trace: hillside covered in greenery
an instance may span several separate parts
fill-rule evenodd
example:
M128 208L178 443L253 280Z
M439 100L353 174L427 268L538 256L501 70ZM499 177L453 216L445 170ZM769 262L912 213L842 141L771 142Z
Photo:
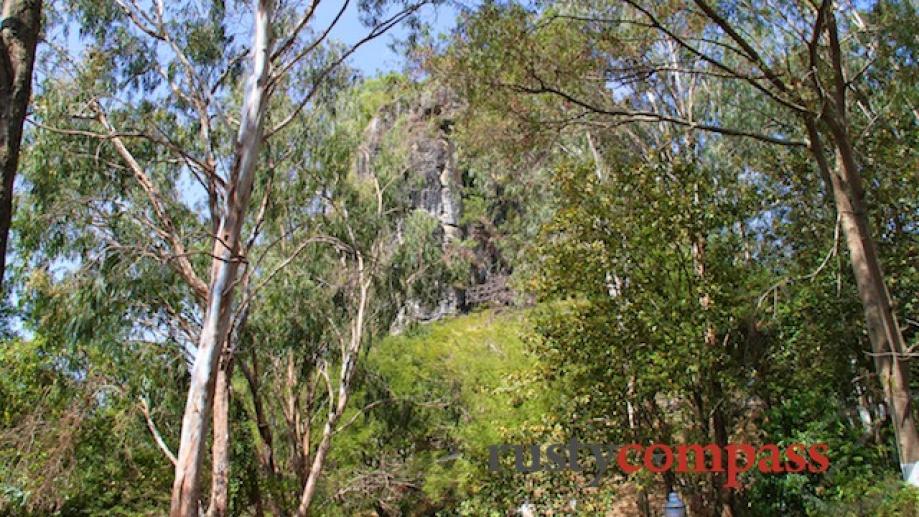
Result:
M0 514L16 516L455 516L660 516L668 499L689 516L919 516L919 368L914 361L919 342L919 11L912 0L452 1L426 0L316 1L4 0L0 32Z

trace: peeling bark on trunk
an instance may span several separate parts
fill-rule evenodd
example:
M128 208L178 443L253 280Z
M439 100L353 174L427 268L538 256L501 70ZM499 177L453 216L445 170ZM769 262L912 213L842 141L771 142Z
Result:
M239 261L240 235L251 193L255 170L263 137L263 125L268 95L271 44L270 25L273 4L272 0L255 0L255 34L252 59L253 68L243 106L233 166L227 186L225 205L214 247L210 286L203 327L191 376L191 383L184 415L170 511L171 517L191 517L197 513L200 486L200 471L205 445L221 347L227 338L231 310Z
M214 397L213 420L212 472L211 495L207 517L225 517L228 513L229 504L230 438L229 410L230 398L230 385L233 363L232 358L225 356L217 374Z
M13 189L18 166L23 126L31 94L32 73L41 22L42 0L4 0L0 30L0 171L2 178L0 189L0 288L2 288L5 269L8 236L13 210Z

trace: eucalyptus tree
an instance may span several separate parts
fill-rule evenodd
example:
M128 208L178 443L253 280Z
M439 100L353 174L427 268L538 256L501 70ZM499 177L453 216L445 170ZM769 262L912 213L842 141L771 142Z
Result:
M555 98L563 109L552 111L550 122L607 126L662 123L726 137L741 137L758 144L765 154L784 156L803 150L810 154L812 166L809 174L823 182L828 199L832 201L848 249L876 369L892 419L904 479L919 485L919 444L909 392L908 352L881 265L864 185L866 176L872 177L862 135L896 130L903 119L912 124L916 115L910 93L883 101L878 97L892 90L894 74L909 81L914 44L899 28L917 24L916 12L909 2L880 2L862 6L833 1L811 2L736 1L717 5L701 0L684 5L626 0L617 2L486 5L460 30L455 47L446 49L471 81L538 98L536 105ZM721 108L682 115L641 92L643 83L675 84L695 76L700 88L720 88ZM661 60L657 50L665 44L675 48L674 59ZM509 104L520 112L519 102Z
M912 409L905 343L882 270L865 200L863 171L857 157L856 143L859 130L870 128L877 117L865 93L870 84L859 84L859 77L871 68L875 53L871 48L873 38L858 9L828 0L820 2L796 2L775 6L769 3L741 2L726 11L703 0L695 0L698 15L708 26L703 36L711 35L726 51L698 50L696 41L670 29L669 13L658 13L635 2L627 2L638 12L639 18L715 70L728 74L729 78L746 83L790 118L789 129L804 133L806 144L833 200L846 241L876 365L877 374L884 391L896 437L903 477L911 484L919 486L919 438ZM869 118L861 128L853 119L864 114ZM907 21L916 22L915 14L906 4ZM756 14L750 16L738 14L748 10Z
M0 14L0 96L0 161L1 184L0 189L0 286L2 286L6 262L7 244L13 209L13 188L17 171L24 122L31 97L32 73L41 26L42 0L4 0Z
M336 100L327 111L310 113L325 120L307 138L315 143L291 142L291 146L313 149L301 156L296 167L272 179L276 194L265 212L263 238L253 248L254 267L239 307L248 322L239 337L237 363L246 388L237 392L253 425L250 440L254 443L265 503L274 513L305 515L323 492L322 478L337 436L360 419L367 411L390 401L376 400L357 410L348 405L360 377L360 360L370 343L386 333L409 292L438 268L419 256L440 257L441 245L433 228L436 222L421 210L412 207L410 193L416 178L406 172L404 158L405 142L392 135L388 151L372 160L361 159L364 128L384 100L393 94L387 80L359 85Z
M557 198L554 215L528 250L532 258L523 267L534 274L530 284L549 310L536 312L541 356L551 357L547 375L572 392L573 413L594 415L582 422L570 423L568 432L609 441L686 441L727 444L735 427L751 422L755 414L743 406L748 387L737 382L760 365L736 359L736 352L759 338L742 327L741 320L757 327L765 315L747 293L773 284L766 267L753 267L751 256L757 240L768 241L747 227L768 212L766 199L757 199L757 181L765 193L769 182L757 174L738 174L740 155L726 142L699 135L685 127L661 121L646 124L616 125L585 116L578 106L525 96L509 102L525 120L480 136L485 143L518 138L521 126L526 146L534 140L549 148L547 189ZM670 80L646 80L629 84L630 93L671 117L689 119L718 107L720 89L703 83L697 75L683 73ZM695 511L703 515L738 511L737 496L721 488L723 477L714 473L709 479L683 478L679 480ZM590 40L563 24L545 27L536 44L557 45L559 54L578 55ZM591 62L560 58L557 66L565 68L572 88L578 88L577 74L590 74ZM660 63L679 60L678 46L663 41L649 49ZM501 103L474 97L473 118L507 109ZM649 515L647 489L639 487L639 510ZM765 265L773 253L771 241L757 255ZM563 421L570 415L563 412L551 417ZM594 94L589 83L583 94ZM667 476L671 484L681 477Z
M95 221L102 224L90 232L106 253L117 252L161 262L181 280L183 297L179 305L157 306L173 315L190 362L190 385L176 460L171 514L188 516L198 512L201 470L216 382L222 369L221 354L228 351L234 314L234 294L249 278L239 271L263 227L249 215L253 188L285 160L284 153L266 159L264 149L290 135L303 115L321 100L328 81L345 79L341 64L361 46L414 16L427 1L397 3L392 10L383 2L360 3L368 32L350 45L331 44L330 33L345 15L349 2L334 7L332 20L321 26L318 19L319 2L277 2L270 0L227 4L223 2L145 3L132 0L76 2L72 14L82 25L85 43L60 50L61 71L72 69L71 98L56 96L50 89L62 83L50 77L45 91L54 99L57 119L35 118L37 130L95 142L98 157L106 156L100 168L117 177L121 191L104 190L113 197L101 198ZM122 216L143 229L133 242L120 242L111 229ZM272 193L266 188L260 205L269 204Z

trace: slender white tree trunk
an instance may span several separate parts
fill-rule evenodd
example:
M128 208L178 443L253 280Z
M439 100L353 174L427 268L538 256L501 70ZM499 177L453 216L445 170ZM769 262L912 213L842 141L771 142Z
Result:
M272 0L255 0L255 32L252 56L253 67L243 105L234 161L227 187L223 213L214 247L210 286L203 327L191 376L191 381L182 426L180 447L177 460L170 513L171 517L190 517L197 514L200 489L200 472L205 446L221 345L226 341L239 260L238 256L240 235L250 197L263 134L263 123L268 97L268 86L270 69Z

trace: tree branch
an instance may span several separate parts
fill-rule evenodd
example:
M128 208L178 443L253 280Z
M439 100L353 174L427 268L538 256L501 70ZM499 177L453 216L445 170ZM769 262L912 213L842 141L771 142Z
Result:
M158 431L151 417L148 404L145 399L139 397L141 410L145 418L147 426L153 436L155 442L158 447L167 457L174 466L177 462L175 454L170 449Z
M620 118L622 123L631 122L667 122L692 129L716 133L731 136L747 137L774 144L796 147L806 147L808 142L801 140L780 138L744 130L696 122L667 115L648 111L642 111L623 109L612 109L602 108L577 98L572 95L551 86L546 85L543 83L537 88L520 85L503 85L527 93L538 94L549 93L560 97L574 104L597 114L605 115Z
M139 184L146 193L153 209L160 221L176 255L175 263L177 272L186 280L199 302L205 303L208 297L208 287L196 274L188 258L187 252L173 222L161 200L160 195L152 181L125 145L122 139L109 122L103 110L97 101L93 101L92 106L96 112L99 122L109 131L110 139L119 154L133 173Z

